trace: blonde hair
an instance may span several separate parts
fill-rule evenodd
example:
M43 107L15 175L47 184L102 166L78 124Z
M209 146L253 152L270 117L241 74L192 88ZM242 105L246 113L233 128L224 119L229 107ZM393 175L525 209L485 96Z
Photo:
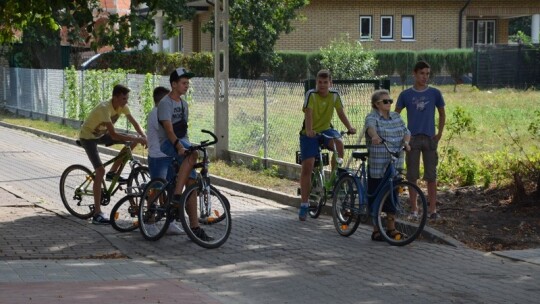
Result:
M376 102L380 100L382 95L390 95L389 91L385 89L380 89L378 90L377 90L372 94L371 101L372 108L377 109L376 104Z

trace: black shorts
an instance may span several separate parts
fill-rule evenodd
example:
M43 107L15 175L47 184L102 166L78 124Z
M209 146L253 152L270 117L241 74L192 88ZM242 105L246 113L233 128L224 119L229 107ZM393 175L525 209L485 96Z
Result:
M109 134L106 134L101 137L97 139L86 139L80 138L80 142L94 168L95 169L99 167L104 166L100 158L99 153L97 147L98 144L102 145L109 146L116 144L122 144L125 142L121 141L113 140Z

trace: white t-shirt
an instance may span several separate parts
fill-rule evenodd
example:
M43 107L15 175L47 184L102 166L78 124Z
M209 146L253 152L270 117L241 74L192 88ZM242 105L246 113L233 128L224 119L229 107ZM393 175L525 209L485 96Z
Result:
M148 116L147 127L147 132L146 130L147 137L148 149L149 157L156 158L167 157L167 155L160 151L160 142L159 135L161 126L159 124L157 115L158 111L158 107L154 107L151 111Z

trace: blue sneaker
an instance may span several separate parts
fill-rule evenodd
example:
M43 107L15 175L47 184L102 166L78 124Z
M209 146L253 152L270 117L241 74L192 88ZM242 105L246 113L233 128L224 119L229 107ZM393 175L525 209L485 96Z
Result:
M300 206L298 216L300 221L305 221L307 219L307 215L309 210L309 206Z

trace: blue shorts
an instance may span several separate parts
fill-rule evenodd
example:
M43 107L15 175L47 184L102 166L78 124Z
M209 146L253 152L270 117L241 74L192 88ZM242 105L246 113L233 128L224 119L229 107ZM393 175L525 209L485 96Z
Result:
M160 178L168 180L168 181L172 179L174 173L172 169L172 163L173 157L159 157L157 158L148 156L148 165L150 174L150 178L153 179Z
M323 143L325 147L328 147L330 139L326 138L327 137L321 136L309 137L305 135L300 135L300 148L302 159L303 160L315 157L319 154L319 147L320 143ZM328 136L336 137L340 136L339 132L334 129L327 129L326 131L320 132Z
M166 140L161 144L160 149L163 153L175 159L178 163L180 166L185 157L180 155L179 155L172 143L168 140ZM187 140L181 138L180 143L185 147L183 148L187 148L191 147L191 143ZM196 172L193 168L190 173L189 178L194 179L196 179Z

